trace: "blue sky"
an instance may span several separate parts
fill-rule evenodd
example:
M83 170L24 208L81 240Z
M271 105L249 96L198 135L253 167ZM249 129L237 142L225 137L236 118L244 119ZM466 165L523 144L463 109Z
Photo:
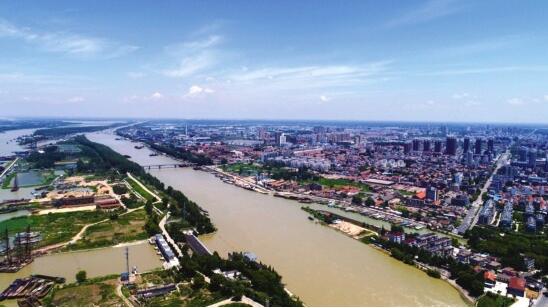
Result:
M504 122L548 122L548 2L544 1L426 1L45 1L0 1L0 116L168 117L175 118L244 118L455 121Z

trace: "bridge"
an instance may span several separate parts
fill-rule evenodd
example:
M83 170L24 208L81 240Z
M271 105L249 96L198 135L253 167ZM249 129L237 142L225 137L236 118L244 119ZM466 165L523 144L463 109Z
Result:
M178 163L164 164L146 165L142 166L143 168L147 170L156 169L178 168L181 168L194 166L194 164L192 163L185 162L183 163Z

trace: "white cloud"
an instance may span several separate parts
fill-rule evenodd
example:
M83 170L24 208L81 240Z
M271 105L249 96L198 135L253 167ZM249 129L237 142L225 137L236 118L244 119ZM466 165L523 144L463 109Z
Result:
M546 95L544 95L544 100L547 101L548 101L548 94Z
M188 90L186 94L185 93L185 97L195 97L202 94L207 94L212 93L215 91L211 89L206 87L202 87L197 85L192 85Z
M64 32L38 32L26 27L19 27L4 20L0 20L0 37L19 39L31 44L37 45L45 51L60 53L84 58L93 57L112 58L121 56L134 51L139 47L119 43L107 39L91 37Z
M391 61L381 61L358 66L342 65L326 65L286 67L270 67L259 69L254 69L240 70L229 74L224 77L232 83L255 86L260 86L281 89L318 88L331 87L344 87L364 84L375 80L383 78Z
M125 102L143 102L158 101L163 100L167 97L165 95L157 91L149 95L133 95L124 97L123 100Z
M384 25L389 28L407 25L421 23L452 15L463 10L465 8L460 3L454 0L429 0L419 7L404 13L400 16L391 20Z
M507 103L513 106L520 106L525 104L525 101L523 99L519 98L511 98L507 100Z
M179 63L177 67L170 69L166 69L161 72L168 77L187 77L203 71L206 69L211 67L218 62L219 53L213 48L222 42L222 37L218 35L210 35L204 39L184 42L166 47L166 51L175 58L179 59Z
M142 78L146 76L146 74L142 72L129 72L128 71L127 76L133 79L137 79Z
M456 100L464 99L465 98L469 97L469 94L467 93L456 93L452 95L452 98Z
M164 98L164 95L159 92L154 92L150 97L150 99L155 100L159 100Z
M211 35L205 39L201 40L190 41L182 43L182 47L186 49L197 49L199 50L209 48L217 45L222 42L222 37L218 35Z
M76 97L72 97L67 100L67 102L72 103L76 103L85 101L85 98L80 96L74 96Z
M497 73L508 72L544 72L548 71L548 66L543 66L540 65L536 66L507 66L495 67L465 68L461 68L442 70L437 71L421 72L412 75L419 76L456 76L460 75L481 74Z
M164 70L163 74L169 77L186 77L192 75L212 66L216 62L212 54L207 52L202 52L202 53L185 57L182 59L177 67L173 69Z
M324 95L322 95L319 97L320 101L325 102L327 102L331 100L331 98Z

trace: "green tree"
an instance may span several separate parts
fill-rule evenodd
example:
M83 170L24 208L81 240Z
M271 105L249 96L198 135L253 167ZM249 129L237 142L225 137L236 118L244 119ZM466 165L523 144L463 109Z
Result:
M192 288L196 290L200 289L204 287L206 283L204 277L200 274L197 273L193 278L192 284Z
M87 275L86 271L82 270L78 272L77 272L75 277L77 282L79 283L83 283L87 279Z

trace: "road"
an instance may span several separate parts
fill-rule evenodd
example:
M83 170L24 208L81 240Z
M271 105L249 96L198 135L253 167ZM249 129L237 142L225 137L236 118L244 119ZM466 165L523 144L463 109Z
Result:
M132 307L134 306L125 296L122 291L123 284L118 284L118 286L116 288L116 293L125 303L128 307Z
M131 175L131 173L127 172L127 176L138 184L141 188L154 197L157 201L155 201L155 203L160 202L163 200L156 194L149 189L136 178Z
M264 307L264 306L248 297L247 298L244 294L239 302L242 303L246 304L252 307ZM206 307L219 307L233 303L238 303L238 301L234 301L231 299L226 299Z
M501 167L507 163L510 153L510 146L505 153L501 154L496 164L495 168L486 182L480 191L480 193L477 198L472 204L468 211L466 216L461 224L458 229L459 234L463 234L469 229L474 227L477 223L479 216L479 210L483 202L482 195L487 192L491 184L493 177Z
M1 178L11 170L11 169L16 163L19 159L18 157L13 161L11 162L9 166L6 167L4 171L0 174L0 178Z
M534 301L533 307L548 307L548 297L544 295L544 292L548 292L548 290L547 289L543 289L540 294L538 298Z
M159 224L159 226L167 242L171 243L172 245L175 249L179 258L183 256L182 252L179 247L176 243L171 237L165 228L165 225L169 217L169 211L162 219Z

